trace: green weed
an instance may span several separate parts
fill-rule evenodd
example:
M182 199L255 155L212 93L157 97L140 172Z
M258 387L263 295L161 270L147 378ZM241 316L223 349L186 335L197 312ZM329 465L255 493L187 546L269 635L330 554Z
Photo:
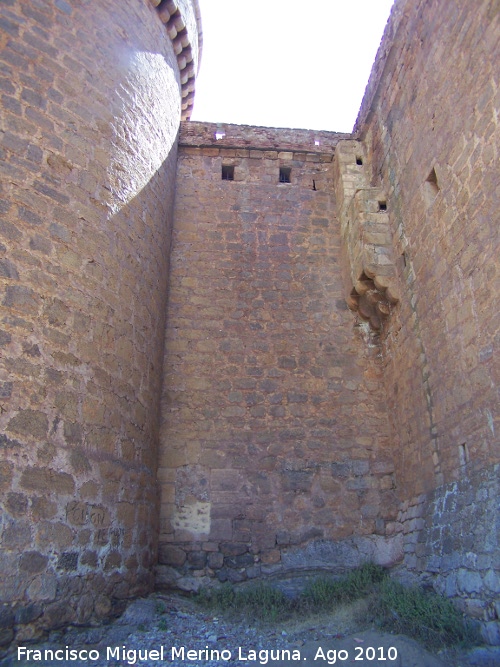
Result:
M197 600L206 607L223 612L229 612L233 615L243 616L261 621L271 622L288 617L291 606L290 602L282 592L266 584L258 584L253 587L239 590L235 590L231 584L226 583L219 588L208 591L204 590L198 594Z
M155 605L155 612L159 615L163 614L167 611L166 610L164 603L160 601L157 601Z
M332 611L360 599L367 599L369 621L386 630L410 636L433 648L457 645L465 647L478 643L478 634L475 628L466 622L450 601L436 594L417 588L406 587L388 578L386 569L374 564L368 563L339 578L323 576L309 582L300 596L290 600L280 591L272 586L260 583L252 587L237 589L227 582L218 589L202 590L196 597L197 601L207 608L237 618L270 623Z
M423 642L428 646L439 648L445 646L460 645L465 647L475 645L479 640L477 630L471 625L465 621L462 615L449 600L435 593L426 591L416 587L406 587L395 581L387 579L381 585L377 595L372 602L372 609L376 622L380 627L405 634Z
M386 571L380 566L371 563L367 563L353 570L341 578L325 577L319 577L308 583L302 596L305 603L314 611L325 610L342 603L347 603L366 596L374 592L375 588L386 576Z

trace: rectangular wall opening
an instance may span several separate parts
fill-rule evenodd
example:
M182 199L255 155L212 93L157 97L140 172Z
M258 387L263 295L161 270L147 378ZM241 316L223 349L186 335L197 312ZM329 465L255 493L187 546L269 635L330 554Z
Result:
M222 180L231 181L235 180L234 179L234 166L230 165L222 165Z
M459 445L459 456L460 466L462 467L466 465L468 463L469 459L469 455L468 448L466 443L463 443Z
M282 183L291 183L291 168L285 167L280 167L279 174L279 182Z

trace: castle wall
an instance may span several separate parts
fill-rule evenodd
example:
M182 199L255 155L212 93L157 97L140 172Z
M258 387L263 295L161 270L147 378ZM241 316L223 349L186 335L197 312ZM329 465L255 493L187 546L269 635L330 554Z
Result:
M394 488L392 454L377 340L364 323L360 324L346 306L339 267L340 235L333 184L333 156L337 142L347 135L184 122L181 129L171 263L159 469L162 493L158 584L194 588L211 578L234 581L313 568L341 569L371 558L392 563L399 555L397 544L385 536L387 524L395 519L398 505ZM234 181L222 180L222 165L234 168ZM290 183L279 183L279 168L290 168Z
M131 0L111 3L100 0L26 2L11 0L1 3L1 150L0 295L1 306L0 429L0 483L2 510L0 521L0 588L2 607L1 643L33 637L41 629L107 615L119 609L121 599L151 589L157 548L157 513L156 466L164 324L177 134L181 115L181 79L179 57L153 4Z
M357 123L356 134L367 152L366 170L372 186L385 189L391 226L400 303L392 310L383 332L386 387L395 443L396 483L406 499L400 516L405 535L405 566L414 573L424 573L442 590L459 598L467 609L489 623L485 631L490 640L500 641L495 603L500 587L498 552L498 492L499 428L498 373L499 311L498 307L499 253L498 219L499 197L499 133L497 120L499 73L499 4L483 0L473 3L397 2L377 59Z
M33 638L45 629L116 613L126 597L150 590L159 549L158 585L193 589L212 580L237 582L261 576L281 576L321 568L336 572L371 559L388 565L402 560L401 575L426 579L482 621L485 639L499 643L498 380L498 156L499 12L496 0L439 3L428 0L397 0L370 79L354 134L184 122L177 163L178 122L190 114L201 39L197 0L72 0L5 0L0 6L0 170L0 502L0 645ZM161 511L155 475L159 461Z

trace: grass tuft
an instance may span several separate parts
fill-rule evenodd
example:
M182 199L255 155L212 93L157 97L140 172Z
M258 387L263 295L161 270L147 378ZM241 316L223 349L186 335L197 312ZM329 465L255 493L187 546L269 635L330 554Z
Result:
M469 647L479 643L479 636L476 628L464 620L463 616L454 606L451 601L433 592L426 591L416 587L406 587L395 581L387 579L380 587L378 594L372 603L372 611L379 626L392 631L408 635L434 648L457 645L464 647Z
M316 611L329 609L339 604L351 602L366 596L374 592L375 588L386 576L386 571L380 566L371 563L367 563L353 570L341 578L325 577L319 577L308 583L302 596L306 604Z
M260 583L252 587L236 589L228 582L218 588L200 591L195 599L205 607L235 618L271 623L337 610L341 606L362 599L368 600L370 621L384 630L405 634L422 642L428 647L439 648L446 646L456 646L469 647L480 642L477 630L465 621L461 614L450 601L434 593L417 588L406 587L388 578L386 569L369 562L340 578L323 576L310 581L301 595L291 600L279 590L267 584Z
M155 610L157 614L163 614L166 612L166 608L163 602L159 601L157 601L155 605Z
M256 619L260 621L273 622L288 617L291 610L291 603L282 592L268 585L260 583L253 587L236 591L230 584L226 583L218 589L207 591L201 591L198 597L198 601L208 608Z

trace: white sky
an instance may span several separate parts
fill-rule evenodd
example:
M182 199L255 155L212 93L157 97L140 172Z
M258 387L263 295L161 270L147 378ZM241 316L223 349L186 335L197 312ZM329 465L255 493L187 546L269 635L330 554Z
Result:
M196 86L193 120L277 127L289 127L348 132L352 130L393 0L200 0L204 40L200 71Z

